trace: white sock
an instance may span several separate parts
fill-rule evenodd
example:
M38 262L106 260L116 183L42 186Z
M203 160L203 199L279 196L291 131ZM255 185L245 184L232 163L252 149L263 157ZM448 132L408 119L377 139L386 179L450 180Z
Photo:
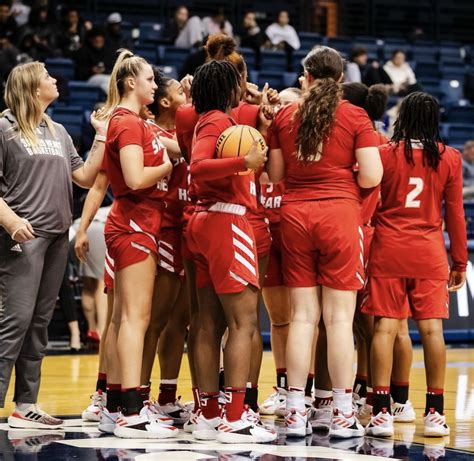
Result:
M340 410L344 414L352 412L352 389L348 390L344 389L339 389L333 388L333 399L334 407Z
M31 403L24 403L16 402L15 404L16 410L21 411L19 412L24 412L30 408L33 404Z
M305 387L289 387L287 392L286 409L290 410L294 409L301 412L305 411Z

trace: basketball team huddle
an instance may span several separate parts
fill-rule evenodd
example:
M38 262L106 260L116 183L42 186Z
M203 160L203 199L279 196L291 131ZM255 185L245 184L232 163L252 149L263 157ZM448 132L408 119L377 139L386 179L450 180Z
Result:
M318 45L305 56L301 89L289 88L280 93L266 86L261 90L247 81L246 65L231 37L211 35L206 46L208 61L181 82L168 78L141 58L123 49L114 67L106 106L95 115L95 124L103 127L105 135L97 135L91 151L104 152L102 167L86 199L75 247L80 260L87 260L87 230L109 186L115 198L105 226L106 255L104 276L109 306L109 323L101 344L99 375L91 405L83 412L83 419L99 422L99 430L123 438L175 438L179 426L199 440L215 440L225 443L265 443L275 441L277 434L261 415L275 415L284 419L287 437L304 437L317 430L328 430L330 437L393 436L395 423L415 421L416 413L408 397L412 350L407 324L409 316L415 321L422 337L427 382L424 436L448 436L443 398L445 355L442 320L449 316L449 291L457 291L464 284L467 261L467 245L462 193L462 166L460 153L442 142L439 132L439 105L432 96L417 91L403 100L391 140L377 131L375 121L382 118L388 98L383 89L343 83L344 61L336 50ZM258 404L258 384L262 355L259 308L262 297L269 315L276 372L275 393ZM193 386L193 402L185 405L176 397L178 376L185 342ZM158 354L161 382L157 401L150 396L151 371ZM448 232L451 258L449 262L442 229ZM357 375L353 374L354 336L357 352ZM51 427L60 427L63 421L52 418Z

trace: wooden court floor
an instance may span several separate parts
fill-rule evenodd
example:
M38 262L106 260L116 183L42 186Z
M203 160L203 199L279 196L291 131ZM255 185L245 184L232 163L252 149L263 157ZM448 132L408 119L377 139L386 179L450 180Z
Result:
M94 389L97 370L98 357L94 355L61 355L46 357L43 364L42 383L39 401L43 409L53 415L79 415L89 402L89 396ZM472 452L474 458L474 348L448 348L448 364L445 389L445 405L448 422L451 428L451 436L445 440L445 447ZM397 425L395 440L419 443L428 443L421 434L422 429L421 418L424 406L425 382L423 363L423 354L421 348L415 348L411 378L410 399L413 403L417 412L417 424ZM270 352L265 352L259 386L260 402L270 393L274 384L274 371L273 360ZM184 401L192 400L190 375L186 357L183 363L178 384L178 393ZM7 399L6 408L0 410L0 418L7 417L12 410L12 382ZM158 389L159 377L158 367L155 365L152 381L152 390L155 397Z

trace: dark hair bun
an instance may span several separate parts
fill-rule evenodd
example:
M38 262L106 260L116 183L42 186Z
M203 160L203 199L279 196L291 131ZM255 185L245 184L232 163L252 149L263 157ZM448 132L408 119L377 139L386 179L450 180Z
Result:
M234 39L224 34L214 34L209 36L206 44L205 49L207 53L209 59L214 60L224 60L228 56L235 52L237 47L236 43Z

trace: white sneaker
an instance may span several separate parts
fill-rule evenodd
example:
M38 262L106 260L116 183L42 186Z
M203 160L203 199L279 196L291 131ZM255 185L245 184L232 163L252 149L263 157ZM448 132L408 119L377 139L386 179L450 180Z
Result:
M176 427L164 424L155 419L150 418L148 414L143 413L138 415L127 416L120 414L116 421L116 426L114 431L114 435L120 438L136 438L159 439L163 439L177 436L178 430Z
M224 443L233 444L238 443L266 443L273 442L277 437L276 431L265 428L252 422L253 417L248 415L248 411L243 411L240 420L229 422L224 414L223 418L218 426L217 441Z
M369 423L366 427L366 434L370 436L379 437L391 437L394 435L393 416L384 409L376 415L372 415Z
M364 429L360 423L355 415L354 411L345 414L337 408L334 408L332 417L331 424L329 431L329 437L339 438L343 438L360 437L364 436Z
M277 416L284 419L287 413L286 406L287 392L285 389L281 388L277 388L281 399L280 404L275 410L275 416Z
M172 418L172 422L179 425L183 424L190 419L190 414L186 407L181 403L179 398L173 403L168 403L164 405L159 405L157 402L155 405L160 413L170 418Z
M201 410L198 410L196 416L194 425L192 433L193 437L198 440L215 440L217 436L217 426L221 423L221 418L219 417L208 419L205 418Z
M306 410L302 412L294 409L288 411L285 417L286 429L286 437L305 437L308 435L312 434L312 427L308 417L308 413Z
M360 423L364 426L365 426L369 423L372 413L372 409L373 409L372 405L367 404L365 398L361 398L359 402L358 407L357 417Z
M105 407L100 414L100 420L98 428L99 431L105 433L109 434L113 434L115 429L116 421L121 412L109 412Z
M145 416L158 422L167 425L173 425L173 418L163 412L160 405L156 402L152 400L144 401L144 405L140 411L140 414Z
M82 420L89 422L100 422L100 414L103 409L106 405L106 394L101 391L103 390L99 390L95 392L90 396L91 401L90 405L82 412Z
M38 404L31 404L25 411L21 411L16 407L14 411L8 418L8 424L11 428L34 429L62 429L64 421L62 420L51 416L39 408Z
M416 416L414 408L411 402L408 399L405 404L395 402L392 406L392 414L395 422L404 423L408 423L416 421Z
M197 412L192 411L191 410L189 419L183 424L183 428L184 432L188 433L192 433L194 430L195 425L197 422Z
M330 429L333 411L332 405L328 406L323 406L319 408L314 408L310 420L313 431L329 430Z
M276 410L281 407L286 408L286 391L281 388L274 387L275 391L259 406L261 415L275 415Z
M446 436L450 434L450 428L446 423L446 419L445 414L441 415L436 411L432 407L429 413L424 416L424 437L441 437Z

